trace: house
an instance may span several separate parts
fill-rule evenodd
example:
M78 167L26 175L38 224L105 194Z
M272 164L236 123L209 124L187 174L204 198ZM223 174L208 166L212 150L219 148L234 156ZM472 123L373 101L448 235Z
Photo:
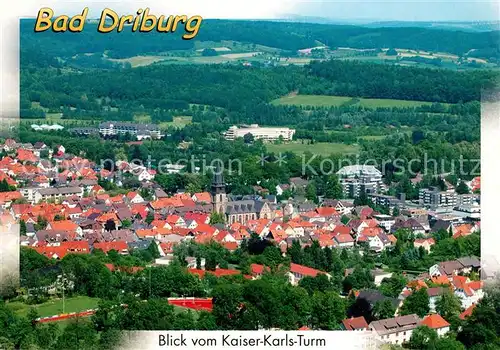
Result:
M371 273L374 278L374 282L376 286L380 286L382 281L386 278L391 278L393 274L392 272L387 272L383 270L379 269L373 269L375 270L371 270Z
M377 339L385 343L396 344L400 345L409 341L414 330L419 326L420 322L419 318L416 314L402 316L370 322L368 330L375 331Z
M122 255L127 255L128 253L128 247L127 242L123 241L115 241L111 242L104 242L94 243L93 248L102 250L107 255L109 251L113 250L117 252Z
M72 221L70 220L62 220L60 221L50 221L47 226L47 230L54 230L70 232L74 232L82 236L83 232L82 228Z
M354 238L352 238L352 236L348 234L340 234L336 236L335 235L334 239L336 242L338 247L343 248L350 248L354 247Z
M144 202L144 198L139 194L136 192L131 192L127 193L126 197L129 202L135 204L142 203Z
M465 309L469 308L471 305L476 304L484 297L483 286L483 281L470 281L468 277L462 276L453 276L452 284L455 288L454 294L461 300L462 308Z
M380 252L384 250L385 248L389 247L393 244L389 236L384 233L385 232L380 232L375 236L368 239L370 249L376 252Z
M426 238L422 239L415 239L414 243L414 247L417 249L421 247L422 247L428 252L426 253L430 253L431 249L431 245L432 247L435 243L435 240L432 238Z
M441 262L430 267L429 269L429 273L430 277L441 276L445 276L449 278L453 276L458 274L463 267L463 265L459 262L456 260L452 260L454 261L449 261Z
M208 204L211 203L212 199L210 193L208 192L199 192L201 193L197 193L193 194L192 199L195 202L199 202Z
M424 234L427 232L426 231L422 224L419 222L414 218L410 218L406 220L396 219L396 221L393 226L392 224L391 231L393 233L400 229L407 229L412 231L415 235L420 234Z
M331 200L327 199L323 201L323 205L328 206L334 207L341 215L345 215L349 214L353 211L354 207L353 203L352 201L340 200Z
M358 316L360 317L350 317L352 318L342 320L342 324L341 326L343 330L352 331L364 331L368 330L368 324L363 316Z
M266 271L268 272L270 271L269 267L263 266L265 265L257 264L254 263L250 265L250 268L251 274L254 278L258 278L262 276Z
M290 269L288 273L290 283L293 285L298 285L298 284L302 278L307 276L310 277L315 277L319 275L319 274L323 274L327 276L329 278L331 278L331 275L325 272L316 269L301 265L293 263L290 264Z
M435 221L431 227L431 231L432 233L436 233L439 231L444 231L448 232L453 229L453 226L451 222L446 220L439 219Z
M481 263L479 259L477 257L473 256L468 256L470 257L466 257L458 258L457 260L462 266L462 268L459 272L467 274L473 271L477 272L480 268L481 267Z
M424 325L430 328L435 330L440 337L446 334L450 329L450 325L443 317L438 314L429 314L421 321L421 325Z

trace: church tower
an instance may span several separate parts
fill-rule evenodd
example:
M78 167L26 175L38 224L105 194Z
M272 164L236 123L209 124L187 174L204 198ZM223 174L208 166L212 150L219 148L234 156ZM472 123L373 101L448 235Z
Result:
M225 213L226 204L227 202L226 187L223 176L222 171L218 165L214 173L214 174L211 186L211 191L213 211L220 213Z

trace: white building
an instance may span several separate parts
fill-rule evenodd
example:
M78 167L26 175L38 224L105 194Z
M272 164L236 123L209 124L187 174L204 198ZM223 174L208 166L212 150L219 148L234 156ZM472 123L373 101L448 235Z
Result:
M378 340L384 343L397 344L401 345L401 344L409 341L411 337L413 330L419 326L420 320L416 314L410 314L412 315L400 316L393 318L374 321L369 324L369 330L374 331Z
M281 136L284 141L288 141L292 140L295 130L290 128L282 127L260 127L256 124L253 124L249 126L243 126L239 128L236 126L231 126L225 134L225 138L229 140L235 140L236 138L243 137L247 134L251 134L256 139L261 139L267 141L278 140Z
M103 136L113 136L129 134L136 137L138 140L149 139L159 139L163 136L158 126L154 124L139 124L126 122L108 121L109 122L104 122L99 125L99 133Z
M369 165L354 165L350 166L346 166L340 169L337 173L340 179L340 183L343 188L344 196L348 198L355 198L359 197L361 193L374 194L383 189L382 174L380 171L373 166Z

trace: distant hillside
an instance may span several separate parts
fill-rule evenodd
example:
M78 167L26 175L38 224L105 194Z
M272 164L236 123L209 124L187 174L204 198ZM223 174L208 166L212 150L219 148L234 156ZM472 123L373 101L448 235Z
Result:
M472 32L409 27L385 28L371 28L359 26L266 21L204 20L196 40L207 41L230 40L267 46L292 51L315 46L320 42L331 47L372 48L385 48L392 47L450 53L462 55L472 51L475 57L490 58L500 58L499 32ZM142 54L164 52L174 50L194 50L194 41L180 40L183 33L181 26L175 34L153 33L135 33L126 30L120 33L101 34L97 32L96 23L88 23L81 34L48 32L38 33L33 32L34 20L21 20L21 51L41 52L49 57L71 57L77 54L101 52L106 51L110 58L125 58ZM32 58L26 54L22 58L22 65Z
M446 22L416 22L394 21L383 21L381 22L376 22L365 24L364 26L373 28L388 27L397 27L401 28L408 27L415 27L433 29L452 30L476 32L481 32L496 31L500 30L500 22L498 21L460 22L456 21Z

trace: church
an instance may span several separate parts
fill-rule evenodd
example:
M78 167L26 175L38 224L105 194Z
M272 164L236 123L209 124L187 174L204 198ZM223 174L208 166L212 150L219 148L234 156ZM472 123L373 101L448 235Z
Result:
M226 223L230 225L237 222L245 225L247 222L261 218L272 219L274 218L274 212L270 205L270 203L265 201L252 199L232 200L226 193L226 185L221 171L217 170L214 175L211 187L211 194L213 211L222 214L224 214Z

